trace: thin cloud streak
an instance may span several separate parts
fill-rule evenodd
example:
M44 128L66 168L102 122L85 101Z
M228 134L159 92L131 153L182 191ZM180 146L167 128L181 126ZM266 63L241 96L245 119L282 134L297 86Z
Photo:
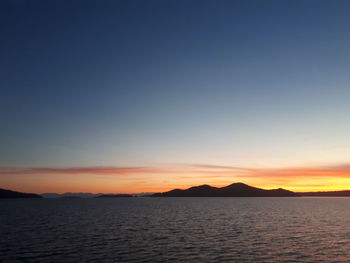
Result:
M284 177L288 178L307 177L331 177L346 178L350 178L350 167L346 168L334 167L328 167L326 168L297 168L275 169L263 169L247 175L249 177L268 177L272 178L277 177L281 178Z
M181 168L165 167L160 168L156 167L130 166L103 166L81 167L66 167L62 168L54 167L34 167L30 168L0 167L0 175L24 175L47 174L83 174L106 175L110 175L121 176L142 174L146 175L157 174L186 174L186 178L197 177L200 175L204 178L209 177L215 178L233 176L252 178L260 177L261 178L282 178L305 177L333 177L350 178L350 164L345 164L330 166L295 168L250 168L231 166L225 166L206 164L188 164Z
M156 168L142 167L115 167L95 166L93 167L77 167L55 168L47 168L43 167L29 168L12 168L14 167L6 168L0 168L0 175L23 175L44 174L84 174L107 175L120 175L143 174L149 174L160 173L164 171Z
M214 165L208 164L186 164L185 166L192 168L205 169L228 170L232 170L230 171L236 170L241 171L253 171L257 169L243 167L231 166Z

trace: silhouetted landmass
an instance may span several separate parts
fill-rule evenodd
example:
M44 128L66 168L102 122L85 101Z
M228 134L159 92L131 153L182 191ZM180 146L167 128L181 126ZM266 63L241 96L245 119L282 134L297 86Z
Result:
M97 198L113 198L128 197L133 197L133 195L127 194L104 194L106 195L101 195L94 197Z
M94 198L108 198L131 197L291 197L296 196L315 197L319 196L322 197L350 197L350 190L332 191L304 192L293 192L281 188L269 190L267 190L250 186L243 183L233 183L233 184L220 188L207 185L195 186L184 190L176 189L162 193L150 193L128 194L106 194L98 193L100 194L84 193L72 193L68 192L63 194L51 193L40 194L24 193L3 189L0 188L0 198L61 198L65 199Z
M157 192L143 192L139 193L134 193L132 194L134 198L135 197L148 197L156 193Z
M23 193L10 190L2 189L0 189L0 198L43 198L39 195L30 193Z
M167 192L154 194L153 193L152 197L283 197L300 196L296 193L284 189L278 188L280 189L267 190L250 186L242 183L233 183L233 184L220 188L214 187L207 185L196 186L185 190L175 189Z
M96 196L97 196L97 194L89 193L85 193L79 192L77 193L68 192L60 194L54 193L45 193L41 194L42 197L47 198L61 198L66 196L70 197L75 196L83 198L92 198Z
M329 197L333 196L335 197L337 196L341 197L342 196L347 197L345 196L350 196L350 190L344 190L340 191L328 191L310 192L302 192L298 193L299 195L304 196L322 196Z

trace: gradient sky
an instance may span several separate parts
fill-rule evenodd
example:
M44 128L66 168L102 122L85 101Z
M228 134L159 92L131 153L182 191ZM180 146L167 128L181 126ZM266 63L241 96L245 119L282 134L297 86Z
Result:
M350 2L337 0L215 1L167 0L151 1L45 1L6 0L0 2L0 90L0 187L30 192L64 192L68 191L119 192L159 191L206 183L219 186L239 181L266 188L281 187L294 190L350 189L350 33Z

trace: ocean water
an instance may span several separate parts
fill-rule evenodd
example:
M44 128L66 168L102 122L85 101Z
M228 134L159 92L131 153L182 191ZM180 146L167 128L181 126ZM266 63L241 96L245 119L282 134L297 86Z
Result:
M42 199L0 200L0 262L6 262L350 262L350 198L126 198L102 199Z

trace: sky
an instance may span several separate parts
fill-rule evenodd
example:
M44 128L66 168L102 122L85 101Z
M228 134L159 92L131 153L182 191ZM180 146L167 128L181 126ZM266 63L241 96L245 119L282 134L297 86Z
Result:
M350 66L349 1L331 0L277 0L207 1L203 0L89 1L3 0L0 6L0 188L39 193L48 192L85 192L122 193L155 192L204 184L219 186L240 182L268 189L279 187L299 191L350 189Z

